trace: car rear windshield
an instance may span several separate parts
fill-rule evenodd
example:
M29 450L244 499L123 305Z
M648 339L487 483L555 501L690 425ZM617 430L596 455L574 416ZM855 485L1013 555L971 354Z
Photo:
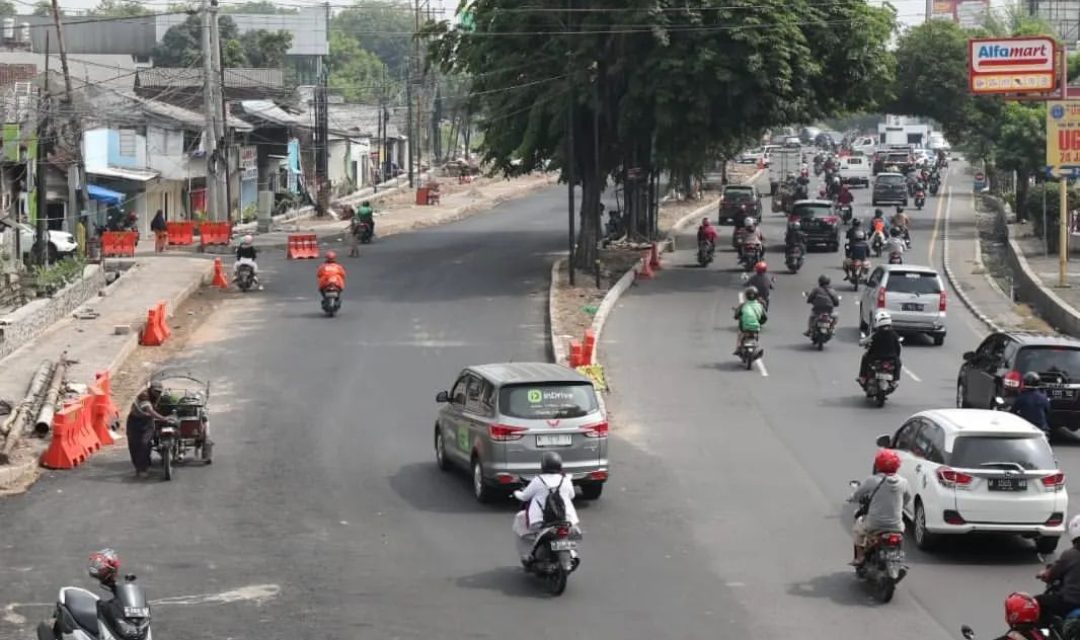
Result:
M1042 374L1056 373L1064 374L1068 381L1080 381L1080 349L1076 348L1043 346L1037 347L1032 346L1021 349L1017 355L1015 369L1024 372L1033 371Z
M890 271L886 289L890 292L917 294L940 294L942 289L939 278L936 274L927 272L907 271Z
M904 184L904 177L899 175L879 175L877 178L877 183L885 185L900 185Z
M501 414L512 417L527 419L564 419L584 416L596 410L598 406L594 388L590 383L542 383L536 384L504 386L500 391L499 400L499 410Z
M724 197L726 201L738 201L751 200L753 195L752 189L733 189L729 188L724 191Z
M851 157L852 158L848 158L846 162L848 166L862 165L862 160L861 158L857 158Z
M892 163L904 163L908 162L910 158L909 154L905 153L889 153L887 157L886 161Z
M954 467L972 469L984 468L989 469L1007 469L1009 465L995 465L991 463L1017 463L1026 470L1048 470L1057 468L1051 449L1046 439L1040 435L1014 437L962 436L956 439L948 464Z
M834 215L832 207L828 205L820 205L809 204L805 205L798 205L793 208L793 215L803 218L820 218Z

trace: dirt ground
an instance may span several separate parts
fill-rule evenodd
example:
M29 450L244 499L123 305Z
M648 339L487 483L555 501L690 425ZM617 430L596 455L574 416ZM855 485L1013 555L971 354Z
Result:
M455 193L466 192L474 188L504 180L504 178L494 177L474 176L472 183L459 183L457 177L440 177L435 179L440 188L440 192L443 197ZM379 209L415 204L415 192L406 189L391 195L379 198Z

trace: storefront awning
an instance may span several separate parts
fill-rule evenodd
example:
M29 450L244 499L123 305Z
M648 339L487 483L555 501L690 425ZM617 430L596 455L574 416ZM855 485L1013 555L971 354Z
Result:
M119 205L124 199L124 194L94 184L90 184L86 186L90 198L107 204Z
M117 179L122 179L140 182L146 182L158 177L159 173L155 171L112 167L100 167L93 169L87 169L87 174Z

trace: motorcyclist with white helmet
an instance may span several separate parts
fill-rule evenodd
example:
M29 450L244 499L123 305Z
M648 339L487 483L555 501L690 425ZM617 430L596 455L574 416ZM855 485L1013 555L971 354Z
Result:
M900 360L901 348L901 342L899 336L893 329L893 322L890 314L884 310L878 310L875 314L871 328L871 334L859 342L867 347L861 361L860 370L858 381L860 385L865 385L871 363L876 362L890 360L894 363L896 375L898 375L902 365Z
M1056 562L1038 574L1037 577L1047 583L1059 583L1058 587L1050 592L1034 596L1040 607L1040 623L1046 625L1055 617L1063 617L1074 610L1080 608L1080 514L1070 520L1067 527L1067 535L1072 544L1069 548L1062 552Z
M759 248L759 257L764 257L765 253L764 237L761 231L757 226L757 221L751 217L747 217L743 223L743 228L736 234L737 240L736 248L740 258L743 256L743 250L746 245L757 245Z
M245 235L242 240L240 245L235 249L236 260L233 266L233 270L234 282L239 268L243 264L249 265L252 269L255 284L261 289L263 289L258 277L257 254L257 250L253 243L253 236L249 235Z
M565 514L565 521L576 527L580 521L573 503L575 492L572 480L563 472L563 460L557 452L549 451L541 456L541 474L533 478L525 488L513 492L513 497L519 501L525 503L525 507L515 515L513 530L517 537L519 555L523 564L527 564L531 558L532 549L536 534L544 525L544 514L547 501L551 495L557 493L561 498Z

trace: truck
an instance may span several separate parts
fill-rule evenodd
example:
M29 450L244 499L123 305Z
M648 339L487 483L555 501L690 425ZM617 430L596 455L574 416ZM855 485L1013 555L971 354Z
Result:
M803 162L801 149L781 148L774 148L770 154L769 168L770 190L770 195L774 196L779 192L779 187L783 182L785 177L790 174L798 176Z
M917 147L923 147L930 136L931 126L922 124L901 124L879 123L878 128L879 145L913 145Z

